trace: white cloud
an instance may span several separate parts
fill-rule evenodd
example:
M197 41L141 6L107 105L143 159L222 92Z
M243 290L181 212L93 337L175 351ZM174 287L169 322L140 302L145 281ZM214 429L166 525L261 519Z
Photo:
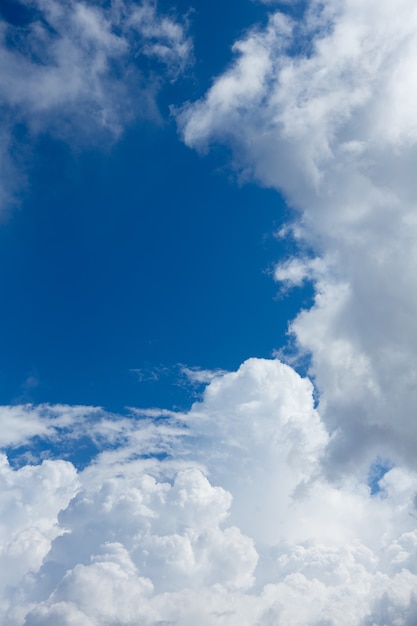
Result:
M28 443L32 439L37 436L47 439L57 438L60 431L71 431L73 436L77 436L76 427L78 422L79 428L85 428L85 416L97 417L101 412L100 408L93 407L58 405L54 405L52 409L48 404L35 406L29 405L0 406L0 418L2 426L0 434L0 447L17 447Z
M207 370L196 367L188 367L184 365L179 365L180 372L185 378L187 383L193 386L196 386L204 384L205 385L211 382L216 377L224 375L226 372L220 369L212 370Z
M298 287L307 281L314 281L326 274L327 268L324 259L319 257L313 258L293 257L284 262L279 263L276 267L274 272L274 276L277 281L283 283L286 288Z
M3 407L1 446L12 456L18 452L19 469L11 467L3 455L0 470L0 621L8 626L133 625L269 626L282 623L294 626L413 626L416 620L417 559L415 435L416 385L416 220L414 216L415 97L412 61L415 55L417 11L409 0L402 0L394 6L386 2L331 1L311 4L302 27L276 12L264 30L256 29L235 45L236 59L201 102L185 107L178 117L187 143L203 149L213 141L225 141L233 147L235 167L264 184L281 189L303 217L290 228L313 255L288 260L276 268L276 278L291 287L312 279L317 292L314 307L300 313L291 326L301 349L312 353L312 372L322 395L316 408L311 382L277 360L248 359L236 372L184 372L208 383L202 398L187 412L139 410L126 417L84 407ZM85 7L72 15L80 34L87 32L93 50L118 50L117 35L106 26L118 11L106 15ZM176 29L147 24L154 5L143 5L144 15L135 19L149 35L147 54L167 57L162 46L180 47ZM64 442L67 459L75 459L78 442L87 436L101 451L81 470L58 458ZM367 482L376 458L387 458L387 469L373 495ZM67 7L49 0L39 7L58 23ZM23 449L36 460L43 457L43 443L52 457L35 466L24 462ZM97 52L89 71L98 77L107 55ZM294 29L305 37L296 54L288 54ZM14 88L15 100L24 111L24 95ZM153 47L155 34L160 32L162 49ZM101 93L93 79L93 94Z
M129 24L138 30L144 40L142 52L148 56L155 57L160 61L166 65L171 77L175 78L181 71L183 71L191 59L193 50L191 39L186 37L183 25L169 17L158 15L155 2L148 0L139 5L135 6L129 19Z
M59 526L57 519L60 509L67 506L79 486L75 470L72 464L62 461L45 461L40 465L23 467L17 471L11 469L5 456L0 456L0 483L1 487L0 508L0 584L2 599L4 591L17 585L23 576L39 570L43 559L49 551L52 540L63 531Z
M232 146L234 165L242 175L282 191L291 205L297 209L294 227L298 241L313 252L314 260L294 258L276 268L277 279L296 286L308 278L314 282L316 295L314 307L300 313L291 326L301 352L312 354L311 372L320 391L320 411L333 436L328 455L329 474L361 467L377 455L401 459L415 469L417 392L416 332L417 302L416 264L417 256L417 221L415 217L416 179L413 169L417 152L417 106L415 64L417 44L417 11L411 0L398 3L369 1L331 0L324 3L310 1L301 24L275 11L264 29L256 28L234 46L235 58L230 67L218 78L202 100L184 107L177 117L186 143L201 150L218 141Z
M162 418L154 422L133 415L128 418L86 412L58 406L54 418L59 422L64 414L75 432L73 442L57 430L55 435L65 439L67 450L76 457L77 431L97 442L98 431L102 450L82 471L59 459L12 469L4 457L1 469L0 559L4 576L0 578L0 617L6 626L61 626L105 623L111 626L181 624L248 626L288 623L297 626L368 626L374 622L410 626L415 616L414 594L417 585L416 474L404 467L393 467L380 480L380 494L373 496L366 482L367 474L330 483L320 469L330 437L314 407L311 383L281 362L250 359L236 371L214 377L200 400L187 413L162 412ZM55 407L38 409L39 433L48 435ZM161 457L148 458L157 449L166 451ZM31 450L26 431L21 438Z
M0 131L2 138L0 207L3 211L15 198L19 181L21 151L33 145L38 133L48 133L80 146L104 137L108 141L118 137L128 123L138 116L158 117L155 96L165 75L173 81L192 59L192 44L181 21L158 13L156 2L146 1L138 4L127 1L109 3L107 7L100 3L89 3L73 0L64 3L56 0L27 0L25 4L30 20L21 26L0 21L0 105L2 109L2 121ZM161 66L145 72L140 61L144 55L154 57ZM17 125L26 128L26 135L20 131L19 139L14 136Z

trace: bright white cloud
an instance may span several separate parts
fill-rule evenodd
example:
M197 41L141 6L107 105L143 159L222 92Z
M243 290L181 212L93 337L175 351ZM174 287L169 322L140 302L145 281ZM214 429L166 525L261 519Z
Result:
M329 473L350 470L378 455L404 460L415 469L417 390L417 335L414 328L417 315L417 222L415 214L416 182L414 167L417 151L417 97L415 65L417 46L417 10L412 0L397 2L332 0L309 3L301 24L276 11L263 29L256 28L234 45L235 61L220 75L202 100L184 107L177 117L186 143L202 150L219 141L232 147L234 164L243 178L252 177L263 185L278 188L298 211L293 227L296 240L313 252L314 258L291 259L277 267L276 278L288 285L300 285L305 279L313 280L317 294L313 308L300 313L290 326L301 352L312 354L311 372L320 391L320 411L333 436L329 452Z
M235 45L236 59L201 101L182 110L179 119L186 143L203 149L216 140L230 144L240 173L283 191L300 216L289 230L313 254L287 260L276 267L276 278L288 288L312 279L316 290L315 306L299 314L291 326L301 350L312 354L312 373L321 393L319 407L315 406L312 383L278 360L249 359L234 373L184 371L192 379L208 383L202 398L187 412L148 410L122 417L83 407L3 407L1 447L17 458L17 468L3 456L0 473L0 621L8 626L133 625L269 626L279 624L295 626L413 626L417 620L416 433L413 423L416 410L416 238L414 161L416 136L414 73L417 13L410 0L398 2L331 0L324 4L312 2L301 26L275 11L264 29L255 29ZM50 0L38 5L56 24L69 9L78 34L93 52L87 70L93 96L81 97L83 81L70 72L79 102L100 103L101 74L110 56L122 59L129 37L113 32L110 23L125 23L120 3L107 14L83 5L61 5ZM153 4L145 4L129 17L142 34L142 52L169 61L183 41L175 25L156 20ZM64 443L67 456L86 435L101 452L82 470L52 455ZM42 97L35 111L16 86L12 89L17 107L31 112L31 123L43 123ZM393 462L392 467L371 488L367 483L377 457ZM51 457L41 464L27 465L24 458L43 458L41 442L47 442ZM173 77L181 62L171 64ZM55 93L53 73L48 84Z
M45 461L40 465L23 467L18 470L11 470L6 457L2 454L0 458L0 484L1 488L0 503L0 574L1 598L4 602L4 590L17 586L23 577L39 570L43 559L49 551L52 540L63 531L59 526L57 520L59 511L67 506L79 486L75 470L71 463L60 461Z
M169 413L153 423L141 417L119 418L109 415L85 415L57 406L55 419L59 422L65 413L74 433L90 434L96 443L98 430L103 451L78 473L70 463L54 459L12 470L4 456L1 468L1 567L0 603L1 621L8 626L56 626L104 624L119 626L177 624L248 626L287 623L296 626L368 626L373 623L412 624L415 616L414 594L417 585L416 474L405 468L395 467L380 480L380 495L371 495L365 475L333 484L321 472L321 462L330 438L315 408L311 383L281 362L250 359L236 371L216 376L208 385L201 400L185 413ZM37 418L47 436L55 408L39 409ZM148 457L157 449L166 451L162 457ZM78 444L66 441L69 452Z
M101 3L90 3L73 0L62 2L55 0L28 0L24 3L27 10L27 22L20 26L0 20L0 104L2 111L0 130L2 136L0 194L0 211L13 202L18 185L22 183L21 166L24 150L32 144L38 133L47 132L80 146L103 137L112 140L120 135L127 123L138 116L158 117L155 97L164 76L174 79L191 62L192 46L183 23L158 12L156 2L150 0L139 3L125 1L108 3L107 7ZM153 57L161 65L152 72L144 72L140 62L144 55Z

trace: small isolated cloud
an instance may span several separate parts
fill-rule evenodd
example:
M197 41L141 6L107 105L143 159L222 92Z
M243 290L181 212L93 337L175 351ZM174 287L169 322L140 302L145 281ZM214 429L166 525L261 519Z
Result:
M305 281L317 282L320 276L326 274L327 268L325 260L319 257L313 258L294 257L278 264L275 268L274 273L274 277L277 282L282 283L286 288L298 287L302 286Z
M314 406L311 383L277 360L249 359L236 371L217 375L187 413L161 412L160 420L147 420L139 413L126 418L64 407L31 408L33 420L38 422L37 438L50 437L50 421L72 425L73 440L56 430L72 456L77 457L77 434L100 440L100 448L83 470L76 470L72 462L53 459L12 469L3 453L0 466L0 620L8 626L33 626L105 623L114 626L177 624L248 626L284 623L296 626L368 626L374 623L412 624L415 616L415 591L417 583L416 474L403 466L392 467L379 476L380 492L373 494L366 475L331 481L322 473L322 463L331 438ZM31 442L26 431L20 435L28 450L37 448L34 429Z
M16 201L18 188L24 183L24 164L39 133L48 133L77 145L84 145L99 139L114 140L122 133L126 125L138 116L157 118L156 94L164 78L175 79L191 61L193 47L183 21L158 13L156 2L150 0L136 4L128 0L108 3L62 2L55 0L36 0L22 3L22 23L0 20L0 106L3 114L0 129L1 143L0 212ZM152 57L158 64L144 69L143 57Z
M192 59L193 48L191 39L186 34L183 24L167 16L160 16L157 11L156 3L149 0L134 7L129 18L129 25L138 30L143 40L143 44L141 50L143 54L155 58L166 66L171 79L175 79L185 69Z
M224 375L226 372L220 369L210 370L197 367L188 367L184 365L179 365L180 374L185 378L186 384L193 386L197 386L206 385L216 378L216 377Z
M170 371L172 371L168 367L160 365L161 366L155 366L136 368L131 368L129 371L134 374L138 382L157 382L163 377L169 375Z
M194 366L190 367L180 363L172 366L153 366L131 369L130 372L134 374L139 383L157 383L164 379L169 381L170 383L187 391L190 396L195 399L203 388L216 377L227 373L223 370L219 369L209 370Z

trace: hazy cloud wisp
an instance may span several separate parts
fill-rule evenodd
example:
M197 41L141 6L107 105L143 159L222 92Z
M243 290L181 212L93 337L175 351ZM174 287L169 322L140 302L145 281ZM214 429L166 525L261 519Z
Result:
M135 3L127 1L113 2L106 7L99 3L86 3L77 1L35 0L24 3L26 19L20 24L0 20L0 105L2 112L0 131L2 138L0 193L0 211L4 211L19 199L18 189L25 181L25 166L38 136L44 132L79 146L84 146L104 138L108 142L120 136L127 124L139 116L157 119L156 95L164 79L174 80L192 60L192 43L186 31L186 23L158 13L156 2L151 0ZM158 64L145 70L145 64L138 62L145 57L151 58Z

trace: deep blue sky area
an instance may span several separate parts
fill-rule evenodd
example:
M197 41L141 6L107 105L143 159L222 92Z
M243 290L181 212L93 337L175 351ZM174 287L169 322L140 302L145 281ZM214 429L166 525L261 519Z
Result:
M0 390L2 403L37 402L95 404L116 411L126 406L170 406L188 401L183 388L177 384L178 365L233 369L250 356L268 357L285 342L286 325L308 298L308 290L299 291L277 299L278 288L269 273L274 263L289 252L272 234L291 215L277 192L248 184L241 186L227 166L227 156L220 149L202 157L182 144L167 106L200 96L230 57L231 43L249 24L265 18L265 10L255 3L230 2L222 4L222 11L212 11L208 2L190 14L197 64L177 86L168 86L159 99L163 123L141 120L126 130L122 139L106 150L99 146L75 152L63 142L44 135L37 140L27 174L29 182L20 206L0 226L0 290L3 298L0 316ZM207 40L214 27L207 22L222 14L215 45ZM179 14L190 5L179 1ZM161 10L172 5L168 2L160 2Z

